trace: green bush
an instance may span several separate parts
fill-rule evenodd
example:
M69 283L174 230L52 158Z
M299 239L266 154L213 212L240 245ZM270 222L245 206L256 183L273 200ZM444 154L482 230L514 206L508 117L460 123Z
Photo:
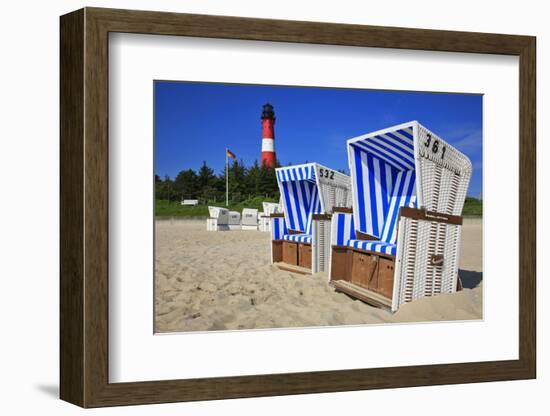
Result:
M462 214L464 216L477 216L481 217L482 215L482 200L471 197L466 197L466 198Z
M160 200L156 200L155 215L159 217L167 216L198 217L208 217L208 205L186 206L182 206L178 201ZM242 212L242 208L251 208L263 211L262 202L279 202L273 199L257 196L245 200L240 202L230 203L228 209L232 211ZM467 216L482 217L482 201L472 197L467 197L464 206L462 215ZM225 202L211 203L210 205L225 207Z

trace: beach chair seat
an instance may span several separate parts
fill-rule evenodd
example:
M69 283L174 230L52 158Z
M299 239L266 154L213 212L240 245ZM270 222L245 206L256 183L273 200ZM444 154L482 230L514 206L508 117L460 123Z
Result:
M292 241L302 243L306 243L311 244L312 240L312 235L310 234L300 233L302 234L287 234L283 236L283 240L290 241Z
M346 245L353 248L375 252L382 254L388 254L386 255L396 256L397 249L397 245L377 240L365 240L349 239Z

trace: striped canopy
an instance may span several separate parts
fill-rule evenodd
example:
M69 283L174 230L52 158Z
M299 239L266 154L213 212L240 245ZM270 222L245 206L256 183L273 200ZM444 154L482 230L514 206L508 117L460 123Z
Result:
M321 199L320 201L319 192L315 178L315 164L312 163L303 165L280 168L276 169L276 173L282 197L284 208L286 224L287 228L307 234L311 234L312 222L312 216L322 212Z
M403 206L416 206L416 180L414 154L413 129L413 123L408 123L391 130L384 130L380 132L355 138L348 141L349 160L353 187L353 203L354 221L356 229L379 239L378 243L381 249L387 244L394 245L397 238L396 227L399 208ZM382 250L389 253L389 249Z
M277 179L281 182L292 182L300 180L309 180L315 182L315 163L310 163L312 164L307 164L294 166L290 166L282 168L277 168Z

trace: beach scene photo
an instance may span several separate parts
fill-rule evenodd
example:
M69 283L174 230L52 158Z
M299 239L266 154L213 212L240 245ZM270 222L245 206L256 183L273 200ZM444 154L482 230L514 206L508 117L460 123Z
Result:
M474 94L191 82L160 80L154 82L155 220L154 320L156 333L322 327L331 326L483 320L483 178L482 95Z

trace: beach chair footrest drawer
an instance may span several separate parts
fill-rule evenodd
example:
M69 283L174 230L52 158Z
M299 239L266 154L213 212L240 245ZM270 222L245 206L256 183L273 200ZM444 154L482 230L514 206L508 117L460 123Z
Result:
M283 258L283 241L281 240L272 240L272 262L274 263L281 262Z
M369 253L353 251L352 257L351 276L351 282L360 287L379 294L387 298L391 299L393 292L394 270L394 260Z
M294 266L298 266L304 268L311 269L312 265L312 248L311 244L294 242L284 240L286 241L282 241L282 262Z
M312 265L312 248L311 244L299 243L298 252L298 263L300 267L311 269Z
M283 241L282 248L282 262L286 263L286 264L298 266L298 243L293 242L289 241Z

